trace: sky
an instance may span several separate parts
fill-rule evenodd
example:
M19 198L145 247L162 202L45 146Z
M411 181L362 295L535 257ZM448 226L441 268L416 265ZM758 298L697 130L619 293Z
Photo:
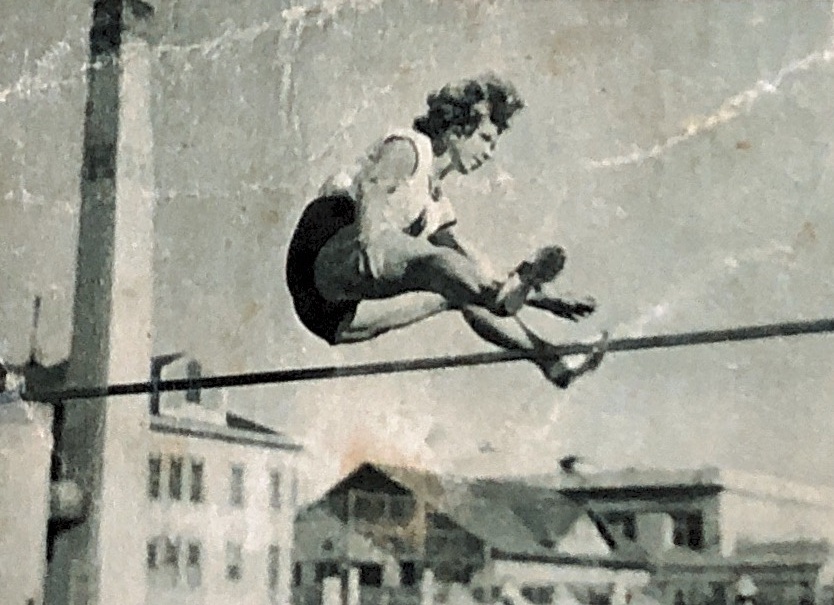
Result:
M462 231L507 270L541 244L558 243L568 251L564 288L599 300L598 313L577 325L525 311L528 321L556 342L590 339L605 328L618 338L832 316L834 141L834 44L831 3L575 1L373 0L292 6L259 0L160 5L152 87L157 189L154 289L154 352L187 351L202 361L207 372L224 373L467 353L487 349L453 314L363 345L332 348L305 332L294 317L283 277L283 260L293 224L319 184L391 128L406 126L423 108L425 95L449 81L490 70L512 79L529 105L500 142L494 162L471 176L451 179L444 188L456 206ZM829 439L833 384L831 336L812 336L788 340L615 354L595 373L562 392L542 380L532 365L521 363L423 373L239 389L228 394L229 405L304 442L310 487L313 491L366 458L466 474L555 473L559 456L580 453L602 467L716 465L834 484L834 440ZM44 295L41 343L47 361L59 361L69 350L84 99L84 66L89 13L64 1L41 2L59 19L37 21L39 36L29 39L35 17L11 6L0 9L7 25L0 44L0 114L7 136L0 143L0 222L8 226L0 243L0 354L15 361L26 356L32 296Z

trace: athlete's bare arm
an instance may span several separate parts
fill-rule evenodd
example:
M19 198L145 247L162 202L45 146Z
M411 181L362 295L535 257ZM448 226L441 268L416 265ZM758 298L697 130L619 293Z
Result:
M418 154L413 144L405 138L392 138L381 146L377 154L363 172L359 193L361 201L358 205L359 210L360 232L371 235L382 229L395 227L392 221L398 217L390 215L399 208L407 208L412 205L408 199L400 200L399 196L409 196L408 188L402 187L417 169Z

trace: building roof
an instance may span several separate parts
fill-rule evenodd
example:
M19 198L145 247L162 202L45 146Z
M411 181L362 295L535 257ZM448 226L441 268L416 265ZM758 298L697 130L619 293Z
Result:
M629 470L563 478L555 476L527 480L519 478L485 479L460 478L412 468L366 463L358 467L330 490L329 494L351 488L398 493L410 492L426 503L428 510L448 517L456 524L485 543L496 559L544 562L565 565L590 565L609 568L652 569L657 567L716 568L763 568L782 565L794 566L821 565L830 558L831 550L826 541L792 540L781 542L739 543L733 555L676 549L650 554L638 543L625 539L587 506L583 494L596 493L596 498L608 498L610 489L626 493L630 490L659 490L663 496L671 489L680 489L682 493L691 494L694 488L742 493L817 504L821 493L813 489L788 483L782 493L776 491L781 484L775 480L710 468L690 471ZM571 542L594 534L594 525L609 547L592 553L588 550L571 548ZM584 534L575 533L580 522L585 522Z
M273 449L300 450L302 446L281 433L232 413L226 413L224 424L210 422L184 417L177 417L162 415L152 415L150 421L150 429L155 432L176 434L190 437L214 440Z
M557 473L527 477L528 481L553 488L565 493L596 490L614 490L692 487L721 487L720 469L708 467L699 469L644 469L630 468L589 473Z
M556 489L567 495L587 494L605 492L620 492L624 494L650 491L699 490L714 492L733 492L765 498L799 502L821 506L834 507L834 488L820 485L806 485L779 477L707 466L693 469L672 469L630 468L590 473L557 473L525 477L526 482Z

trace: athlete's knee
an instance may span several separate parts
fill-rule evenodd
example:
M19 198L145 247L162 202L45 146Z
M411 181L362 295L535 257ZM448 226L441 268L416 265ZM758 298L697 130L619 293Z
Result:
M336 346L361 342L371 339L366 335L360 334L356 331L347 329L345 330L340 330L334 333L328 342L331 346Z
M387 331L380 325L376 323L360 320L354 314L348 317L345 317L332 333L329 343L333 346L366 342L374 339Z

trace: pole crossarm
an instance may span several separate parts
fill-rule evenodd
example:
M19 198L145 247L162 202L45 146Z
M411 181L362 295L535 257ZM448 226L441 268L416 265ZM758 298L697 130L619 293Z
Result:
M532 359L526 351L498 351L338 366L323 366L234 374L84 387L73 387L52 391L28 391L23 394L25 400L49 402L200 389L212 389L379 375L487 365ZM803 321L778 323L734 328L616 339L609 341L607 351L620 352L736 342L829 333L834 332L834 318ZM547 353L548 357L586 353L593 350L594 344L577 342L553 346Z

